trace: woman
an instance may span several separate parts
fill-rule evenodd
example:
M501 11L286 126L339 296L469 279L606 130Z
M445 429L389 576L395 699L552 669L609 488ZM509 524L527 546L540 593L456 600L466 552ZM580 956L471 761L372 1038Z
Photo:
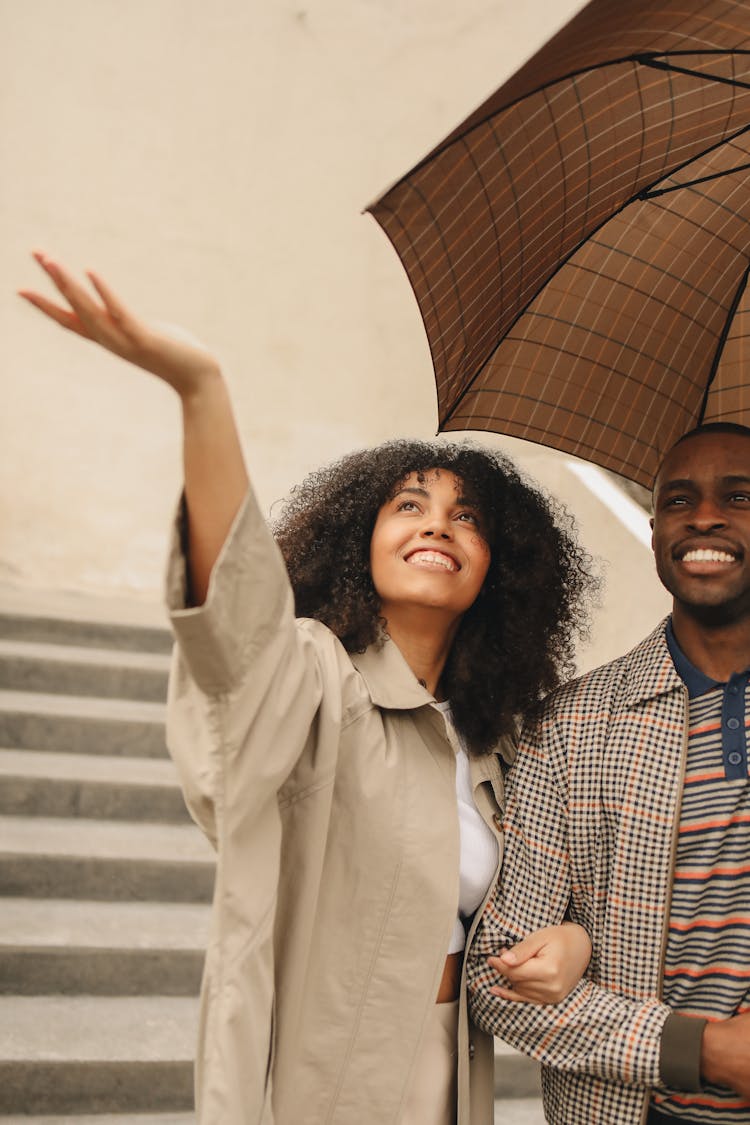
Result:
M566 670L588 580L587 561L543 498L500 455L467 446L399 441L345 458L295 489L272 538L252 496L225 385L216 361L202 348L164 336L129 313L101 279L89 273L98 301L62 267L39 253L37 259L70 307L25 290L21 294L53 320L166 380L179 394L183 412L185 490L168 573L168 599L177 642L170 688L168 739L191 811L218 850L213 922L204 975L197 1085L199 1120L206 1125L323 1125L488 1125L492 1120L492 1044L467 1022L461 955L499 870L501 854L502 761L512 760L515 715L531 710ZM562 926L531 935L508 955L506 996L552 1003L566 995L586 967L591 945L580 927Z

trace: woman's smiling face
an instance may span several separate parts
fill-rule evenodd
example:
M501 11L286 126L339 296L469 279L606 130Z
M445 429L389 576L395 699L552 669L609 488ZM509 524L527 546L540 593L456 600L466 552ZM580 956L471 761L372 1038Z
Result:
M411 473L379 511L371 537L370 564L373 583L380 599L382 616L389 622L401 612L419 608L441 611L449 623L457 621L477 598L487 573L490 561L490 549L484 537L481 512L463 494L463 482L452 472L435 468L421 474Z

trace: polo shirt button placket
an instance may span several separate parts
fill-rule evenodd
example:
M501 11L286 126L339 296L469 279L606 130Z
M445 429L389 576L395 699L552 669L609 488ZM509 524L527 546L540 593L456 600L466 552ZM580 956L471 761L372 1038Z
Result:
M731 675L724 689L724 700L722 710L722 747L726 780L740 780L746 773L746 752L743 747L745 737L745 696L749 677L747 672L741 674L735 673Z

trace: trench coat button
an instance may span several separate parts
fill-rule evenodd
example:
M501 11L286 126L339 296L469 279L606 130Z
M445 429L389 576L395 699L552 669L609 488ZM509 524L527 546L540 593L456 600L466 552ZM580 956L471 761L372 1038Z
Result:
M469 1056L470 1060L473 1060L475 1055L475 1048L474 1043L470 1041L469 1046Z

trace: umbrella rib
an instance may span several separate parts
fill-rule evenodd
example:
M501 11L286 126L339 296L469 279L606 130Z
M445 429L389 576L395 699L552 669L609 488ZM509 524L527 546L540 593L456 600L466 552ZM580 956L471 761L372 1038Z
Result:
M748 265L743 274L734 296L723 326L720 338L718 342L711 369L707 380L703 398L697 420L698 425L702 424L706 409L711 387L715 379L733 320L743 294L746 288L750 271L750 265Z
M624 205L637 200L645 201L660 195L709 180L728 175L735 171L743 170L739 168L731 169L704 178L685 182L666 189L655 189L654 184L676 175L686 167L699 161L718 149L733 142L750 130L750 126L746 125L741 127L735 132L716 141L705 149L693 154L685 160L657 178L652 185L642 189Z
M644 201L662 196L677 191L692 187L726 177L727 176L750 169L750 161L743 164L709 175L692 180L682 182L667 188L657 189L645 189L640 193L639 198Z
M716 82L738 88L750 89L750 83L736 79L732 79L711 73L706 73L687 67L678 66L664 60L674 56L669 53L665 53L661 55L646 55L634 56L634 60L640 64L655 69L682 74L707 81ZM732 55L749 53L745 51L728 51L724 52L714 52L718 55ZM708 54L708 52L693 52L697 54Z

